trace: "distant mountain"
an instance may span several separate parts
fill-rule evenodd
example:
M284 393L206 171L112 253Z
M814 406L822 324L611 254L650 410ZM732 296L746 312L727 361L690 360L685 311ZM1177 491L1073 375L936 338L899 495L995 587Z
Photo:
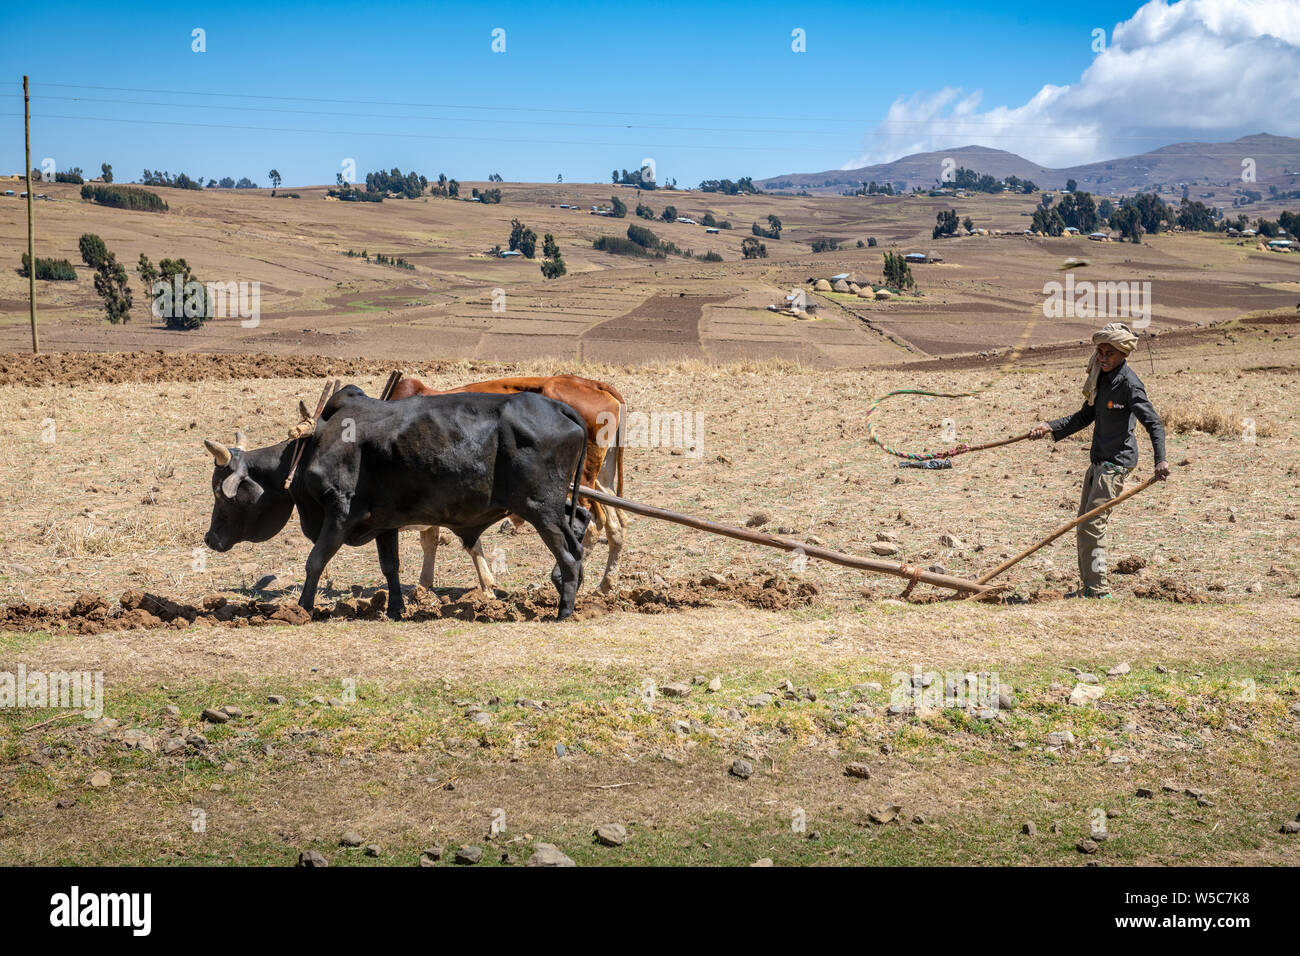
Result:
M1041 188L1062 189L1069 179L1076 179L1079 189L1102 194L1129 193L1179 183L1217 185L1242 184L1243 159L1254 159L1257 182L1285 176L1300 176L1300 139L1261 133L1222 143L1175 143L1143 154L1060 169L1047 168L1007 151L972 145L947 150L913 154L891 162L854 169L783 175L754 182L763 191L802 191L833 194L860 187L862 182L893 183L895 188L932 187L941 179L946 159L956 165L1001 179L1012 176L1031 180Z

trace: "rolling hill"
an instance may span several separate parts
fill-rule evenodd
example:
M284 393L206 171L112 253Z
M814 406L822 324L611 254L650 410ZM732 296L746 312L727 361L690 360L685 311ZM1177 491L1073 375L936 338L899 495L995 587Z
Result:
M859 168L775 176L755 183L763 190L837 193L856 188L863 182L905 184L904 188L933 186L941 177L945 159L953 159L957 165L1002 178L1013 176L1032 180L1042 188L1062 189L1070 178L1076 180L1080 189L1106 194L1129 193L1177 183L1216 185L1240 184L1244 159L1254 159L1257 182L1276 181L1281 189L1293 180L1300 189L1300 139L1261 133L1222 143L1179 142L1137 155L1059 169L1047 168L1009 151L971 145L948 150L912 154L893 161Z

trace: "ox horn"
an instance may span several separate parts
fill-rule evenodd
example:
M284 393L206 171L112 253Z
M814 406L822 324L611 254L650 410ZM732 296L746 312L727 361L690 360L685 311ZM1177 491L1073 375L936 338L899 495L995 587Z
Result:
M243 450L246 448L246 439L242 430L236 430L234 447Z
M231 451L222 443L204 438L204 447L213 455L216 465L221 466L227 465L231 459Z

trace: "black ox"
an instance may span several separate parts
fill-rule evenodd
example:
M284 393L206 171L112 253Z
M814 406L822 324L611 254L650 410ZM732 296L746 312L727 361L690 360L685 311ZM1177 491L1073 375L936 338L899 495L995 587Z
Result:
M303 533L313 542L299 604L311 612L321 573L342 545L360 546L374 539L388 590L388 616L400 618L404 605L399 577L398 532L403 527L437 525L449 528L471 549L486 529L512 513L533 525L557 562L550 576L559 593L558 620L571 616L582 577L582 540L591 515L576 502L588 432L581 417L566 405L532 393L509 394L459 393L386 402L369 398L356 386L344 386L329 400L313 435L306 439L299 466L288 489L284 489L294 450L294 441L249 450L204 440L216 463L211 481L215 499L206 545L223 553L240 541L265 542L283 529L296 505Z

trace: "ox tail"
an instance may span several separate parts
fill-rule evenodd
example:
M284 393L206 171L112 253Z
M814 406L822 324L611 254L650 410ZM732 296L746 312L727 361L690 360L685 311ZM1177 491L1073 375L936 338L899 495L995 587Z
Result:
M617 468L617 494L621 499L624 495L624 450L626 442L626 413L627 407L626 403L620 399L618 427L617 432L616 458Z
M567 416L579 426L583 434L580 453L574 476L572 496L568 514L568 520L571 528L576 515L576 511L579 504L579 495L587 450L586 425L583 419L574 411L566 405L561 405Z

